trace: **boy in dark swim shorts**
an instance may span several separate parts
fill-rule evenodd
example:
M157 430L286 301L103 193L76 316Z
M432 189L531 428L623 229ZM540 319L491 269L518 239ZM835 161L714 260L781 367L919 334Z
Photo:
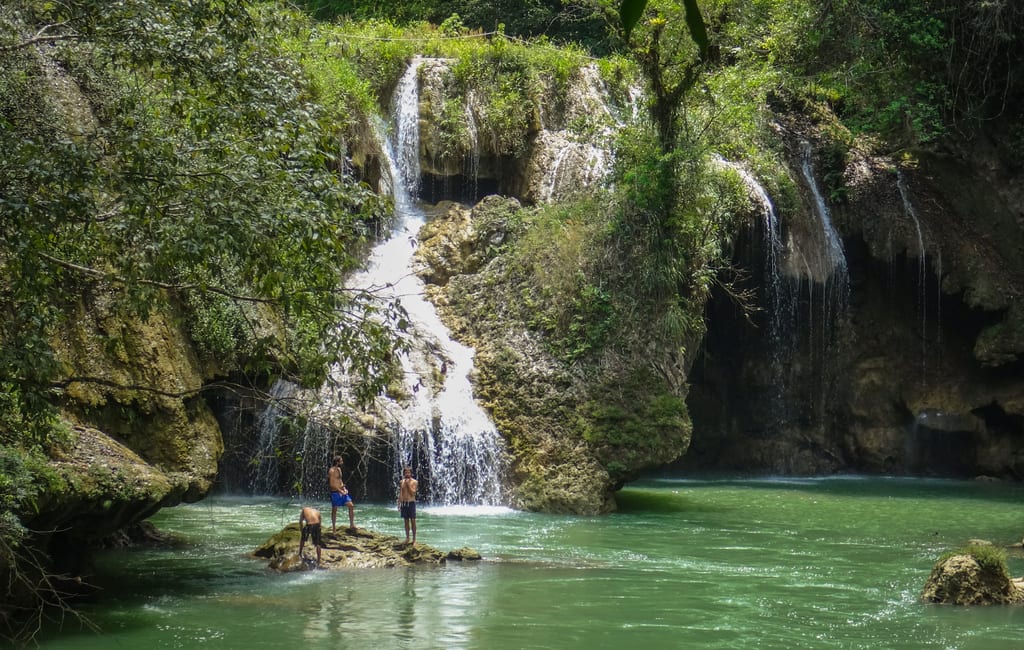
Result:
M418 486L418 481L412 477L412 471L410 467L405 467L403 471L403 477L399 485L398 505L400 514L404 522L406 538L405 542L410 543L410 529L412 536L412 543L415 544L416 538L416 493Z
M305 507L301 509L299 521L301 531L301 535L299 547L299 557L302 558L302 553L304 545L307 539L310 539L316 548L317 564L321 564L321 549L322 545L321 530L321 516L319 511L310 507Z

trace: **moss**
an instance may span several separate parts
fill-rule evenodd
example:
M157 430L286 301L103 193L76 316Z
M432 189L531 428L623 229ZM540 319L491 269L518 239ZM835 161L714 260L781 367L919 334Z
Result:
M1024 357L1024 306L1018 302L1012 305L1001 321L983 330L979 335L975 343L974 356L986 366L997 366L1014 362Z
M684 453L689 443L691 424L685 400L669 391L667 387L643 370L636 370L624 379L597 388L591 392L591 399L581 404L576 413L575 427L581 437L594 447L600 460L613 478L621 481L641 467L667 462Z
M946 562L949 558L960 555L968 555L973 557L983 571L1005 579L1008 583L1011 578L1007 562L1007 554L1005 550L990 544L969 544L941 555L935 565L940 565Z

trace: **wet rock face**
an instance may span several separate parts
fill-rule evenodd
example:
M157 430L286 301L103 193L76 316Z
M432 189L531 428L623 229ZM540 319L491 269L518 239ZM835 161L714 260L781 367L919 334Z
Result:
M1011 579L1005 572L982 566L971 554L957 554L938 562L931 572L922 593L922 600L932 603L960 605L1024 604L1024 589L1020 581Z
M563 199L598 184L610 168L612 134L636 109L636 99L622 89L612 89L602 80L595 66L582 66L563 84L542 76L534 89L523 89L523 105L511 109L503 104L489 105L487 88L466 88L454 77L449 60L424 58L420 68L420 162L424 178L421 184L424 198L434 203L446 198L472 203L493 192L516 197L529 204ZM508 127L509 115L494 115L495 111L521 110L524 115L516 115L518 128L514 133L495 131L494 123Z
M1020 313L1024 288L1022 257L1009 255L1022 243L1024 232L1014 221L1007 195L1020 185L980 159L968 164L923 156L914 168L854 149L845 162L843 201L830 202L835 225L841 233L849 271L849 302L840 310L828 311L831 286L790 275L782 285L795 298L784 311L760 289L765 312L754 315L753 326L737 319L724 296L710 306L706 361L696 362L690 404L696 425L687 467L806 473L849 471L964 477L1024 478L1024 347ZM807 230L807 216L781 214L784 240ZM754 240L737 261L760 274L763 245ZM786 326L773 334L773 318L779 318ZM798 161L794 155L791 173L796 176ZM812 215L812 204L805 200L804 211Z
M75 381L67 381L61 413L73 433L67 447L53 451L50 465L60 479L41 497L37 510L26 518L38 530L56 530L74 546L78 540L96 539L148 517L162 507L202 498L214 483L223 446L220 429L206 402L198 396L208 373L200 364L185 334L166 312L155 309L147 321L127 320L112 312L101 291L86 294L78 314L55 341L56 352Z

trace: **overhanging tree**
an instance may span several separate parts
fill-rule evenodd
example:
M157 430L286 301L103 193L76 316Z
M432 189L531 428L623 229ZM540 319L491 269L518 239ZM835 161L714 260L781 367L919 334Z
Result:
M0 577L27 577L30 544L16 514L31 509L45 476L45 453L63 438L54 407L69 379L51 345L85 293L102 291L122 319L146 319L155 309L187 314L193 337L222 368L243 376L288 372L307 385L322 381L331 362L345 362L364 380L361 397L373 396L388 379L394 342L386 322L400 320L400 310L378 307L369 297L339 289L340 276L357 264L356 253L372 222L382 218L382 204L369 190L339 176L332 131L312 97L297 61L278 47L290 24L261 3L243 2L149 0L52 2L13 0L0 7L0 468ZM46 581L29 581L40 586L40 604L59 601L59 593L45 594ZM253 322L267 315L279 326L273 334ZM14 621L6 602L0 604L0 625ZM6 629L12 638L35 628Z

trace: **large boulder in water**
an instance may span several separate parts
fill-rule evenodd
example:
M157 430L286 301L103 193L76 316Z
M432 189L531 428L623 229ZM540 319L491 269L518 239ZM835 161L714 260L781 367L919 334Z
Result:
M335 532L323 530L320 568L329 569L398 567L416 565L443 565L447 559L459 560L480 559L480 555L470 549L460 549L448 554L427 545L406 543L398 538L362 528L339 529ZM254 557L270 559L269 568L281 572L303 571L316 568L316 548L309 539L303 549L303 558L298 552L301 535L299 523L291 523L264 543L253 552Z
M945 556L936 563L925 585L921 598L926 602L963 605L1024 604L1024 579L1013 579L1009 576L1004 563L980 561L976 555L969 552L964 552Z

